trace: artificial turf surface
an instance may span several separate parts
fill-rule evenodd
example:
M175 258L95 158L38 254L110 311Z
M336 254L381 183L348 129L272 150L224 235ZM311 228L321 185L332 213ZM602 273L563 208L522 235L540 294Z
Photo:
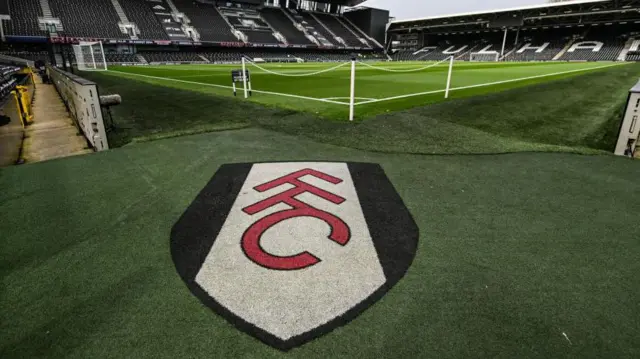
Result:
M209 89L125 78L105 72L86 75L99 83L102 92L122 93L124 102L114 110L116 129L108 135L113 147L134 144L97 154L0 169L0 198L3 289L0 298L0 358L189 357L306 358L489 357L512 358L588 357L627 358L639 357L640 246L637 223L640 206L640 162L606 155L590 156L554 153L476 154L517 151L561 151L602 154L610 148L626 93L640 73L637 63L515 88L369 117L354 124L322 118L306 108L288 109L223 96ZM420 230L418 253L406 276L382 299L349 324L285 354L241 332L201 304L189 291L175 271L169 248L169 230L222 163L292 160L354 161L380 163L412 214ZM176 135L210 131L216 132L180 137Z
M97 154L0 169L0 198L3 283L0 350L1 358L191 357L196 358L303 358L494 357L513 358L588 357L631 358L640 356L638 330L640 283L638 228L640 162L622 158L560 154L522 154L458 156L434 156L372 153L323 144L262 129L244 129L160 140ZM172 225L221 164L273 160L347 160L380 163L415 218L421 232L417 255L406 276L380 301L349 324L286 354L274 349L241 332L202 305L188 290L174 269L169 250L169 233Z

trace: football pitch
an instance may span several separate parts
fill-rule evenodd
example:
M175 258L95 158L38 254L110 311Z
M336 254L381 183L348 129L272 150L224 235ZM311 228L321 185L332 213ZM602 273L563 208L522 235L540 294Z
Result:
M252 102L315 113L323 117L340 120L348 119L350 93L351 63L259 64L246 63L250 71L253 91ZM445 95L449 66L448 60L439 63L417 62L399 62L357 63L355 74L355 119L363 119L378 114L445 101ZM449 99L468 97L574 76L625 64L617 63L473 63L456 61L453 66ZM240 65L164 65L158 66L110 67L109 75L125 76L166 86L176 86L221 95L232 96L231 70L240 69ZM238 96L243 97L242 83L238 83Z

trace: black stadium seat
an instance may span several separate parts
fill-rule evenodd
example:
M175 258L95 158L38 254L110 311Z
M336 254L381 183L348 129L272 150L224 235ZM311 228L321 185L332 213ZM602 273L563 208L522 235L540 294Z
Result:
M175 52L163 52L153 51L151 52L142 52L138 54L142 55L148 62L204 62L204 60L195 53L173 51Z
M325 25L337 36L342 38L349 46L356 47L367 47L367 45L363 44L356 36L339 21L336 16L328 14L323 14L315 13L316 17Z
M264 44L270 44L268 43L276 44L280 42L274 37L273 32L269 31L259 30L250 30L242 29L241 31L248 36L249 42L253 43Z
M287 17L282 9L265 7L260 12L265 20L285 37L289 44L310 45L313 43L304 35L304 33L296 28L290 18Z
M38 0L1 0L3 1L7 1L7 6L11 16L11 20L2 22L4 25L4 31L5 35L25 36L47 36L46 31L40 30L37 17L42 16L42 11Z
M175 5L180 11L184 12L191 21L191 25L195 27L200 34L201 41L222 42L235 42L239 41L231 31L230 27L218 12L213 5L200 3L190 0L174 0Z
M170 39L158 21L149 4L153 4L145 0L122 0L119 1L129 20L130 21L136 24L140 32L139 39L166 40Z
M105 38L124 39L131 38L119 29L118 24L120 20L111 1L109 0L92 0L88 4L86 0L49 0L50 6L53 14L61 19L64 27L64 31L63 35L75 37Z

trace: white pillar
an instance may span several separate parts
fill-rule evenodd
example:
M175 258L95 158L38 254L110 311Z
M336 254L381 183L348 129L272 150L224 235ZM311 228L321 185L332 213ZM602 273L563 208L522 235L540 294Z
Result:
M354 119L355 94L355 73L356 63L355 59L356 58L352 59L351 68L350 90L350 100L349 107L350 105L349 114L349 121L353 121Z
M504 52L506 44L507 35L508 29L505 27L503 40L502 47L500 55L500 59L501 58L504 56Z

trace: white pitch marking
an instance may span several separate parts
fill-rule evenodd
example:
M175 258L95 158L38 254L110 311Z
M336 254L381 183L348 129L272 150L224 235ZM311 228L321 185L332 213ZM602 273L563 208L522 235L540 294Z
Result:
M233 89L233 87L229 86L213 84L182 80L171 78L162 77L146 75L139 74L112 70L107 71L120 73L122 74L136 76L156 79L163 80L193 84L206 86L229 89ZM252 92L295 98L304 99L321 102L343 105L349 105L348 103L318 98L309 97L297 95L266 91L252 89Z
M527 77L500 81L488 83L473 85L451 88L450 91L460 90L481 87L489 86L507 83L546 77L576 72L593 70L623 65L627 63L622 63L618 64L607 65L584 69L571 70ZM355 104L356 106L361 105L406 98L419 96L440 93L447 91L444 89L442 90L437 90L391 97L361 102Z
M336 100L347 99L351 99L348 97L331 97L329 98L325 98L325 100ZM377 100L373 98L362 97L354 97L354 99L359 100Z

